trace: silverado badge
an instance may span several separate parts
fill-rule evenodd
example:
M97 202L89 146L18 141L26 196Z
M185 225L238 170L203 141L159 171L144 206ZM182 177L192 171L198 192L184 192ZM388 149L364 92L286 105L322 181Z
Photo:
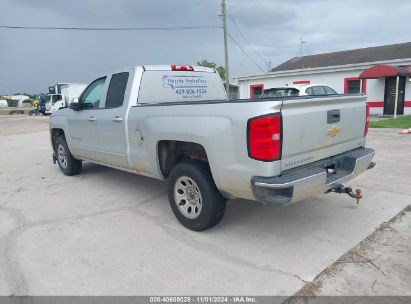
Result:
M341 128L342 127L333 126L328 130L327 135L327 136L334 137L340 132Z

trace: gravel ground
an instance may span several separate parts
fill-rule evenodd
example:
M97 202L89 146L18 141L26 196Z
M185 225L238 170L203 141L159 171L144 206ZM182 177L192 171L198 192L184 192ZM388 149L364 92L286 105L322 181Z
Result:
M0 116L0 136L15 135L22 134L35 133L43 131L48 130L49 116L40 116L18 115L12 115L6 116Z
M174 217L168 204L165 183L85 162L82 174L67 178L52 164L48 130L48 117L13 116L0 118L0 228L0 295L240 295L292 295L311 282L318 282L319 274L333 264L345 269L330 272L336 274L335 279L323 280L317 294L338 295L350 288L362 295L375 294L409 294L409 260L403 260L409 256L409 222L407 214L386 229L379 229L383 223L389 221L410 204L411 192L411 165L409 161L410 141L395 130L370 130L367 145L377 150L375 158L377 166L358 177L349 184L355 188L362 188L364 197L359 206L347 196L332 194L322 195L285 207L273 207L240 200L229 200L225 217L218 226L203 233L189 231L180 225ZM369 239L364 250L354 247L376 231L382 236ZM364 280L363 285L350 283L345 277ZM384 251L388 245L390 240L394 241L392 251ZM360 271L350 267L364 267Z

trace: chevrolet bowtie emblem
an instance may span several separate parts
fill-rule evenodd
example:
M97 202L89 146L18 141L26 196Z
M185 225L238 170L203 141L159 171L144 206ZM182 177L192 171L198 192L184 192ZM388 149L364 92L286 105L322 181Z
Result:
M327 136L334 137L340 132L341 128L342 127L333 126L328 130L327 135Z

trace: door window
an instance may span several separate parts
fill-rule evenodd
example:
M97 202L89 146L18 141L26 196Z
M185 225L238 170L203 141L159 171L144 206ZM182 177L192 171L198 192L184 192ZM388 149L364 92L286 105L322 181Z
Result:
M94 109L99 108L101 98L105 83L106 77L104 77L96 80L90 84L84 92L81 97L81 108L84 109Z
M105 108L113 108L120 107L123 105L125 93L127 85L129 74L128 72L122 72L124 73L113 74L111 78L108 90L105 106Z

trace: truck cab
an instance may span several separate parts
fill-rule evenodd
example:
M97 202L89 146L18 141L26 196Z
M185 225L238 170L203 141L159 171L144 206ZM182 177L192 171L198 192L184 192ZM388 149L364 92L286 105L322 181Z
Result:
M46 97L45 106L45 110L44 114L47 115L49 115L53 113L53 112L61 107L64 107L64 99L62 94L48 94Z

